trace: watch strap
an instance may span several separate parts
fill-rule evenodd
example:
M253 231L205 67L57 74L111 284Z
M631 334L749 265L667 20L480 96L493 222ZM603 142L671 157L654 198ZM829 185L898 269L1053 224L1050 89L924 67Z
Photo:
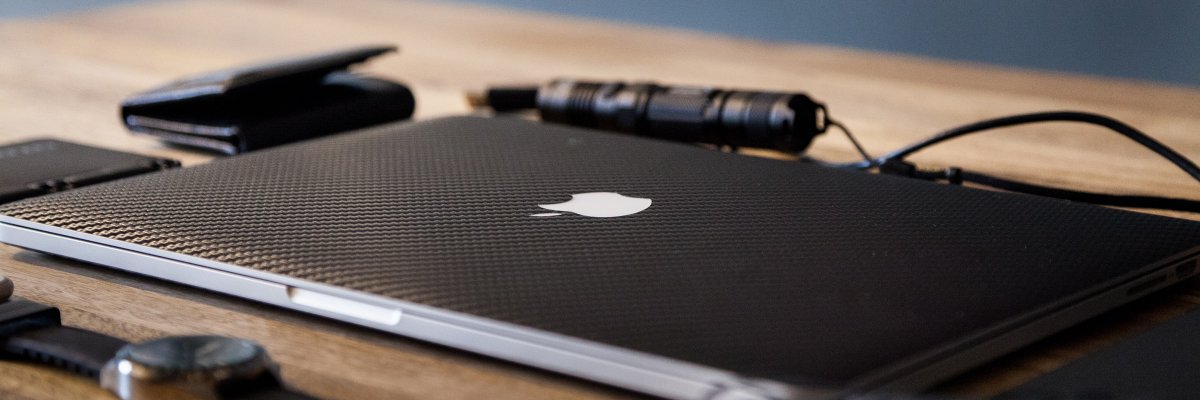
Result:
M218 384L217 391L217 398L221 400L317 400L317 398L298 392L287 389L282 383L276 368L271 368L271 372L263 373L254 378L246 380L233 380Z
M118 350L129 343L125 341L111 336L90 331L58 325L60 326L46 326L22 331L3 338L3 350L6 355L47 364L90 378L97 378L104 365L115 356Z
M59 309L20 298L13 298L8 301L0 302L0 358L16 358L49 364L88 377L95 378L105 363L115 356L116 352L128 342L103 334L62 326Z
M317 398L299 392L291 391L284 387L280 386L263 388L246 392L235 393L224 396L221 400L317 400Z
M0 358L21 359L48 364L81 375L95 379L107 363L116 357L117 353L129 343L121 339L99 333L61 325L61 316L57 308L19 298L12 298L7 301L0 299ZM273 372L250 381L233 383L221 389L219 398L233 400L317 400L315 398L299 392L290 391L281 384Z

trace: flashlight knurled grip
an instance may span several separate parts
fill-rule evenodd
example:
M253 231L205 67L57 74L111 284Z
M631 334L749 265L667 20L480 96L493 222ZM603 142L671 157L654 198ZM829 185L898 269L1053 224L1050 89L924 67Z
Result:
M651 83L594 82L556 80L538 89L537 105L543 120L547 121L630 133L667 140L707 143L724 146L767 148L793 153L804 152L816 135L823 133L826 126L824 106L801 93L768 92L725 90L697 87L663 86Z

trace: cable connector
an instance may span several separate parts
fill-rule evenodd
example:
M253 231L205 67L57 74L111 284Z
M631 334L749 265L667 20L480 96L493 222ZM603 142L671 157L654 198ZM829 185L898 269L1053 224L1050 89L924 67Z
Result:
M955 185L960 185L964 182L964 178L962 169L958 167L949 167L942 170L922 170L918 168L913 163L899 159L888 159L879 165L879 172L883 174L902 176L930 181L943 181Z
M895 175L915 178L919 172L915 164L899 159L892 158L894 159L887 159L882 163L878 165L878 169L881 174Z

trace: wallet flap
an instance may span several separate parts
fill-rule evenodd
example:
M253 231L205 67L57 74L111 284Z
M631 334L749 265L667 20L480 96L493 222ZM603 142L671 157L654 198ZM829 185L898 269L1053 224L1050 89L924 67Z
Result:
M323 77L333 72L347 69L351 65L363 62L372 57L396 50L396 46L384 45L360 47L280 60L259 64L234 68L190 76L151 90L131 96L122 103L123 110L183 101L206 97L227 95L232 92L266 90L274 88L301 85L318 85Z
M375 124L410 118L415 102L410 90L402 84L345 71L351 65L397 49L393 46L365 46L197 75L131 97L122 104L121 115L124 124L134 133L154 136L170 143L234 154L360 128Z

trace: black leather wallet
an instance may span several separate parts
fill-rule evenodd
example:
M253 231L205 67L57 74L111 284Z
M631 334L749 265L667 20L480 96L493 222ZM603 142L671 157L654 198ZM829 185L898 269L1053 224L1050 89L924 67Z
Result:
M402 84L348 72L349 67L375 56L396 50L395 46L366 46L203 74L185 78L128 98L121 105L122 120L133 133L155 136L169 143L212 150L227 154L235 154L408 118L416 107L411 91Z

